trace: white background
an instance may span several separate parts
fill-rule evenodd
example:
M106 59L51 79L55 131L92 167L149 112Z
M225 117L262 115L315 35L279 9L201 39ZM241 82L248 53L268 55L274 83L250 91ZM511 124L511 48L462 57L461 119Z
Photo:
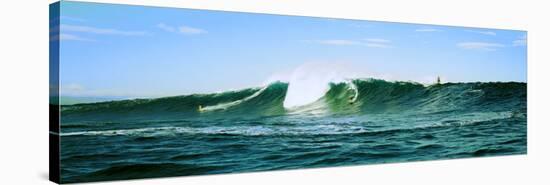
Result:
M545 5L545 1L468 0L452 1L430 0L380 0L376 1L354 0L260 0L96 0L100 2L112 2L206 9L328 17L446 25L528 30L528 155L515 156L405 163L316 169L222 175L218 175L109 182L113 184L302 184L499 184L550 184L549 151L549 100L550 94L548 86L550 55L550 24L548 20L550 5ZM0 13L0 110L0 161L0 184L53 184L47 181L48 171L48 5L52 0L13 0L3 2Z

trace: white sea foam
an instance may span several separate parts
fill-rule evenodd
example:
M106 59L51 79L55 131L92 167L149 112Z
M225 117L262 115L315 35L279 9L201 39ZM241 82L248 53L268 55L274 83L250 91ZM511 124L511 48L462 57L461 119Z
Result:
M250 136L263 136L280 135L284 136L307 135L327 135L350 134L370 133L387 132L403 130L412 130L425 128L448 127L456 127L465 126L476 123L507 118L511 117L512 112L507 111L502 112L485 112L460 115L455 118L451 117L443 120L435 121L431 120L421 121L416 125L408 125L410 124L390 126L382 122L387 127L378 129L368 129L369 124L358 122L348 122L345 120L339 123L331 122L313 125L308 125L298 124L290 126L268 125L244 126L219 126L197 127L171 127L173 126L127 129L90 131L61 133L61 137L74 136L135 136L144 137L167 136L174 136L180 134L209 134L213 135L222 134L226 134ZM403 123L410 123L402 120Z
M264 87L253 94L249 96L242 99L226 103L221 103L216 105L208 106L205 107L200 110L204 112L208 111L223 110L229 108L233 106L238 105L251 99L256 97L266 90L269 87L267 86Z
M305 63L294 70L289 79L289 85L283 105L285 108L290 109L310 104L318 100L325 95L325 94L329 89L329 83L333 82L334 83L344 82L347 80L358 76L354 69L347 66L341 63L315 62Z
M347 134L366 132L362 127L345 125L316 125L314 126L297 126L291 127L269 126L234 126L222 127L218 126L206 127L160 127L150 128L128 129L94 131L71 132L69 133L61 133L61 136L65 137L70 136L140 136L144 137L165 136L180 134L227 134L251 136L276 135L316 135Z
M359 92L357 87L353 82L349 81L347 82L348 84L350 89L354 91L354 95L352 99L351 98L350 102L356 102L357 99L359 95Z

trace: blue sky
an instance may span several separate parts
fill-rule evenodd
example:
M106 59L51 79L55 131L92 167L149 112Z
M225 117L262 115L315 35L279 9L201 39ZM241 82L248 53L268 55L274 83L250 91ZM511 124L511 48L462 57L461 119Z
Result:
M61 6L60 32L57 36L60 40L60 95L71 96L102 96L153 97L214 92L260 86L270 80L292 75L293 69L306 65L343 65L357 75L353 76L383 78L389 80L406 80L428 83L440 76L446 81L461 82L484 81L515 81L526 82L527 64L526 32L522 31L471 28L349 20L212 11L74 2L63 2Z

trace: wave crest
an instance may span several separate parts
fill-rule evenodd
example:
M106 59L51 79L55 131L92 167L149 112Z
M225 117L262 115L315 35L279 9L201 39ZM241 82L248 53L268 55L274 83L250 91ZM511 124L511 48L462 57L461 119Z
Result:
M326 83L327 91L323 90L322 96L306 104L285 108L285 102L289 99L292 83L276 82L261 88L252 88L228 92L149 99L128 100L76 105L62 106L62 120L68 123L72 120L89 121L142 120L164 119L165 120L205 116L236 117L259 116L272 116L288 114L309 115L344 114L402 113L404 112L431 113L450 111L473 110L484 110L489 109L498 111L514 109L521 110L526 106L526 84L513 82L483 83L451 83L428 86L412 82L391 82L375 79L356 79L339 82L330 82Z

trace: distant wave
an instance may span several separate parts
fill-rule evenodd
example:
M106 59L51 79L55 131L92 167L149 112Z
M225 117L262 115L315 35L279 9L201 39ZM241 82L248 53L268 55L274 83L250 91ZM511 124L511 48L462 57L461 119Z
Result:
M127 100L62 106L62 119L69 122L73 120L85 121L116 120L122 119L126 120L171 119L205 116L239 116L272 116L289 114L298 115L354 114L379 113L393 113L413 111L420 113L435 113L444 111L481 110L488 108L495 111L501 111L498 107L506 107L506 105L525 106L526 94L526 83L513 82L467 83L449 83L427 86L412 82L392 82L376 79L355 79L342 82L331 82L327 84L328 89L323 96L313 102L303 105L285 109L284 103L289 83L281 82L275 82L263 87L208 94L198 94L152 99L145 99Z

